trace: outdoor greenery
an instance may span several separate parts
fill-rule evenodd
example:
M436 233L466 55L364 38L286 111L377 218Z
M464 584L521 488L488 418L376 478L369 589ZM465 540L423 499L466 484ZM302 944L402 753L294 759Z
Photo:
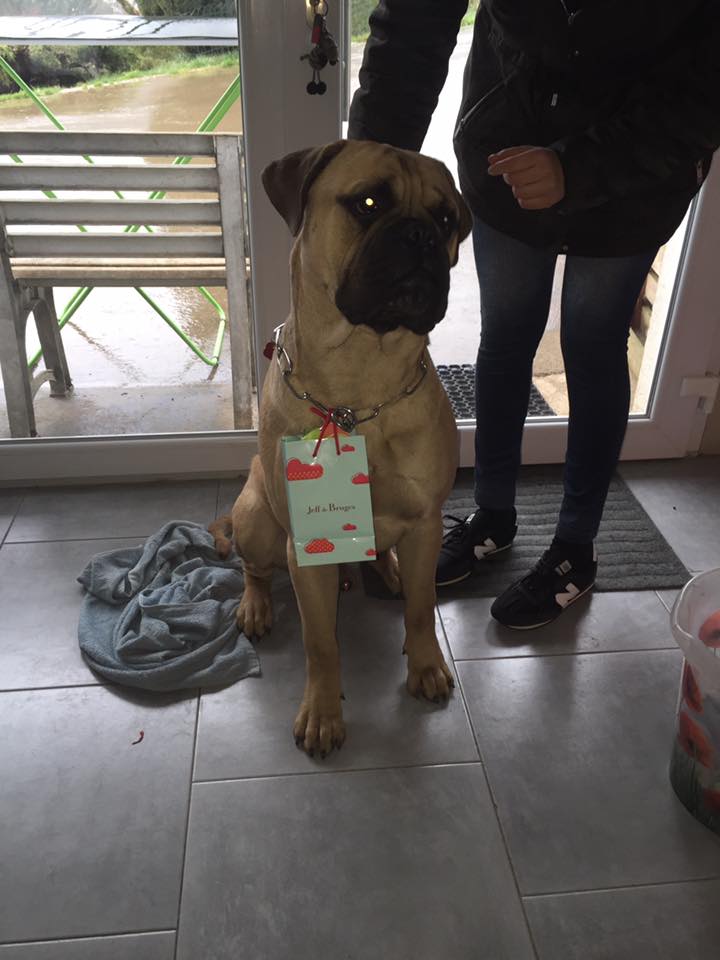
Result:
M237 63L237 55L222 48L195 47L105 46L0 46L0 54L21 77L36 88L60 88L126 79L141 75L174 72L210 63L223 66ZM67 15L125 13L150 17L235 16L235 0L36 0L3 0L3 13L20 16ZM17 85L0 68L0 96L17 93Z
M189 16L216 17L235 15L235 0L3 0L1 14L13 16L72 16L112 14L125 14L153 17Z
M123 4L129 12L131 7L135 7L138 14L149 17L235 17L235 0L137 0L136 4L131 2Z
M351 26L351 31L353 40L358 41L366 39L368 34L368 21L370 14L376 7L378 0L351 0L351 15L352 19ZM470 0L467 13L463 21L463 25L471 25L474 21L475 15L479 6L480 0Z
M209 55L197 56L191 59L185 56L164 60L151 66L104 74L93 80L81 83L77 87L88 87L101 86L156 75L170 75L195 70L225 68L238 68L237 53L233 50ZM38 96L45 97L61 91L65 87L57 86L44 86L32 85ZM8 86L12 87L12 92L0 94L0 103L26 97L24 93L19 93L15 84L10 82ZM4 76L0 68L0 88L2 88Z

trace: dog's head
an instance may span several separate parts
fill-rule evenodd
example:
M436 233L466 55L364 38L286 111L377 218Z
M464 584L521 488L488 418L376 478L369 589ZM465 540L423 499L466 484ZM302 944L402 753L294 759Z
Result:
M447 305L450 267L457 262L459 244L471 230L471 216L446 167L435 159L371 142L341 141L323 147L296 152L270 165L263 173L263 183L270 199L298 240L303 276L312 275L345 318L353 325L364 324L381 334L403 327L417 334L425 335L443 318Z

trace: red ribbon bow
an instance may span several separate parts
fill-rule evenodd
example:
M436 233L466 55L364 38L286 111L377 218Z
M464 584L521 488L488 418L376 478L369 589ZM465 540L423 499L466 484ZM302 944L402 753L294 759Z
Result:
M335 441L336 451L337 455L341 454L338 432L338 426L332 418L333 410L332 408L324 412L313 406L309 410L321 418L323 422L317 442L313 451L312 458L316 457L321 443L325 436L326 432L331 425Z

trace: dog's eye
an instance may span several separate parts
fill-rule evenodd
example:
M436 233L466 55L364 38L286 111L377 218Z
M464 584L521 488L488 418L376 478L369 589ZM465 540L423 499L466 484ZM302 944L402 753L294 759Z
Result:
M450 237L457 227L457 220L453 213L444 209L440 209L435 215L436 222L445 236Z
M378 214L381 208L381 206L377 199L371 195L363 195L356 198L353 203L353 209L356 214L364 218L368 218Z

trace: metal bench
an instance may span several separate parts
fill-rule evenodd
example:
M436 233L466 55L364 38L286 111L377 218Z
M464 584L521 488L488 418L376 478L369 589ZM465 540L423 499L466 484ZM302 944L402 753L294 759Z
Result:
M248 277L239 137L233 135L129 133L9 132L2 134L2 152L17 159L31 157L33 161L0 165L0 358L11 437L36 436L33 397L40 385L49 379L51 395L65 395L72 386L53 300L53 287L130 286L224 286L227 290L235 426L251 427L253 380L248 305ZM25 344L27 318L34 314L45 370L34 376L29 368ZM166 192L210 195L202 199L163 199ZM56 198L54 191L83 191L83 198ZM44 198L25 199L26 191L44 191ZM151 191L151 199L135 199L138 192ZM202 164L189 165L190 158L204 158ZM133 199L124 199L122 191L132 192ZM87 162L92 157L104 158L95 164ZM104 198L84 199L99 192Z

